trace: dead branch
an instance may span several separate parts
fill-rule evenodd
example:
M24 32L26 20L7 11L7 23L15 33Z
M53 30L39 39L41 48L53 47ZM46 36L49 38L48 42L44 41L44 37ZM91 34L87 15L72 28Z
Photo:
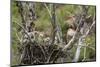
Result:
M84 44L81 40L85 38L88 34L94 25L95 23L95 21L93 21L93 22L87 31L86 34L85 34L79 38L79 40L77 48L74 59L73 58L73 62L77 62L79 58L80 54L80 51L83 44L84 46ZM90 48L94 50L93 48L89 47Z

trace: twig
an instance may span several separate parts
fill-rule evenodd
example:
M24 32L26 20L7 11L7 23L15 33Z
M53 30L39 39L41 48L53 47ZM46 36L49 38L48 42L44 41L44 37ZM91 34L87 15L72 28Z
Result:
M43 49L39 43L38 45L40 48L43 54L45 59L46 59L46 55L44 50Z
M28 32L24 29L22 25L16 22L15 23L23 29L25 33L28 37L31 43L32 42L33 42L28 34Z
M84 57L82 61L85 61L86 57L86 47L84 47Z
M80 50L83 43L82 41L82 37L80 37L78 43L78 44L75 55L74 60L73 58L72 62L77 62L79 58L80 54Z
M57 33L56 33L58 37L59 42L62 43L63 41L62 37L62 33L60 25L58 20L57 13L55 11L56 17L56 21L57 19L56 25Z
M81 45L81 47L86 47L92 49L94 52L95 50L96 49L91 46L85 45ZM74 45L77 46L79 45Z
M18 33L16 33L16 36L22 46L22 43L20 37L19 38ZM16 31L17 31L17 30L16 29Z
M79 29L79 27L82 22L81 23L82 16L80 20L81 21L76 21L79 22L78 26L75 33L71 39L68 43L66 46L65 44L65 47L61 50L63 51L68 48L75 39L77 33ZM77 19L76 18L76 20L77 20Z
M46 8L50 16L51 19L52 17L51 12L47 5L44 3L44 5Z
M46 63L49 63L50 60L52 55L54 52L54 50L53 50L47 60Z
M85 38L88 34L95 23L95 22L94 20L90 27L87 31L85 35L84 33L83 37L82 35L79 40L77 49L75 55L74 60L73 58L72 62L77 62L79 58L80 54L80 50L83 44L82 43L84 42L80 41Z

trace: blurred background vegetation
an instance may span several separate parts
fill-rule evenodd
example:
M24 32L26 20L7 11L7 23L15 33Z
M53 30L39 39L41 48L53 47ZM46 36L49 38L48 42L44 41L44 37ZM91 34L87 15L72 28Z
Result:
M11 60L13 65L19 64L19 55L18 51L19 52L18 48L20 48L19 43L19 41L17 35L20 37L22 35L18 32L19 26L14 23L14 22L21 23L22 19L21 21L21 17L18 11L18 7L16 6L16 2L12 1L11 6L11 22L12 20L11 25L11 39L12 37L11 41L12 43L11 47L12 51L12 56ZM36 29L39 31L43 31L51 33L49 32L53 30L51 30L52 28L52 26L50 22L51 22L50 17L47 11L47 10L43 4L44 3L35 3L36 7L35 5L35 11L37 16L37 20L34 21L36 25ZM66 17L75 15L76 12L78 12L78 6L80 5L66 4L60 4L56 9L57 21L59 22L63 32L65 31L65 27L66 27L64 23L65 22L67 18ZM96 33L95 32L91 35L90 35L87 37L85 42L86 42L88 46L90 45L95 48L96 47L96 43L95 39L96 41L95 37ZM91 57L95 55L95 50L96 49L92 50L91 49L87 47L86 50L87 50L86 55L87 62L88 61L93 61L88 59L92 58ZM89 15L93 15L95 12L95 6L88 6L90 7L88 13ZM83 59L84 53L84 48L82 48L82 51L80 56L80 60ZM76 47L72 49L72 52L75 53L75 49Z

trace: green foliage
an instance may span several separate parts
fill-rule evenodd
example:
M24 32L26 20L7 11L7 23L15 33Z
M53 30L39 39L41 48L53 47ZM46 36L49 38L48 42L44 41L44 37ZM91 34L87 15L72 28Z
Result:
M88 14L93 16L96 12L96 7L92 6L90 6L88 13Z
M19 63L19 57L18 53L19 41L16 35L17 34L18 34L18 31L17 31L19 27L19 26L14 23L14 22L21 23L21 18L19 13L18 12L18 7L16 6L16 2L12 1L11 5L12 3L11 10L11 20L12 18L11 23L11 36L12 34L11 38L12 42L11 40L12 46L11 44L12 54L11 53L12 57L11 61L13 65L15 65ZM17 36L21 37L20 36L20 35Z
M85 47L86 48L85 57L86 57L84 61L93 61L94 60L96 56L95 55L96 48L94 47L96 47L95 44L96 44L95 41L96 43L95 39L95 35L91 35L93 36L87 36L85 40L86 46L89 46L87 47ZM82 60L84 56L84 48L83 48L82 47L80 58L80 60ZM89 47L93 47L91 48L90 48ZM92 48L94 48L93 50Z

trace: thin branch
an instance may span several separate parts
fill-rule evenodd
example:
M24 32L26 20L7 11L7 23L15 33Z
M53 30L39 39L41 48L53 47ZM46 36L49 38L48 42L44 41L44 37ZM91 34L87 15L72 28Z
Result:
M73 58L72 62L77 62L79 58L80 54L80 50L82 45L83 45L82 39L82 35L79 39L78 44L75 55L74 60Z
M73 58L72 62L77 62L79 58L80 54L80 51L83 44L82 39L84 39L88 34L92 28L95 23L95 21L93 21L93 22L87 31L86 34L85 34L79 38L79 40L77 48L74 59Z
M86 45L82 45L80 46L84 48L85 47L92 49L94 52L95 50L95 48L91 46ZM79 45L74 45L77 46Z
M28 34L28 32L24 29L22 25L16 22L15 23L19 26L20 26L28 37L31 43L32 42L33 42Z
M22 46L22 43L20 37L19 38L18 33L16 33L16 36ZM16 31L17 31L17 30L16 29Z
M51 19L52 17L51 12L47 5L44 3L44 5L46 8L50 16Z
M78 26L75 33L71 39L68 43L69 44L65 45L65 47L61 50L63 51L68 48L75 39L77 33L79 29L80 24L82 23L81 20L76 22L79 22ZM82 20L82 17L81 18ZM76 18L76 20L77 20L77 19Z
M50 44L51 45L53 45L55 40L56 32L56 23L55 10L55 4L50 5L52 6L51 10L52 9L51 15L52 13L51 22L53 29L53 33L51 37Z
M54 50L53 50L47 60L46 63L49 63L50 60L52 55L54 52Z
M86 57L86 49L88 48L84 47L84 57L82 61L85 61Z
M56 23L57 33L56 33L58 37L59 42L62 43L63 41L62 37L62 33L61 28L59 22L57 15L57 13L55 11L56 17L57 22Z
M46 55L44 50L40 44L37 45L40 47L40 48L43 54L45 59L46 59Z
M86 33L83 37L86 37L88 35L95 23L95 19L92 24L89 29L88 29Z

